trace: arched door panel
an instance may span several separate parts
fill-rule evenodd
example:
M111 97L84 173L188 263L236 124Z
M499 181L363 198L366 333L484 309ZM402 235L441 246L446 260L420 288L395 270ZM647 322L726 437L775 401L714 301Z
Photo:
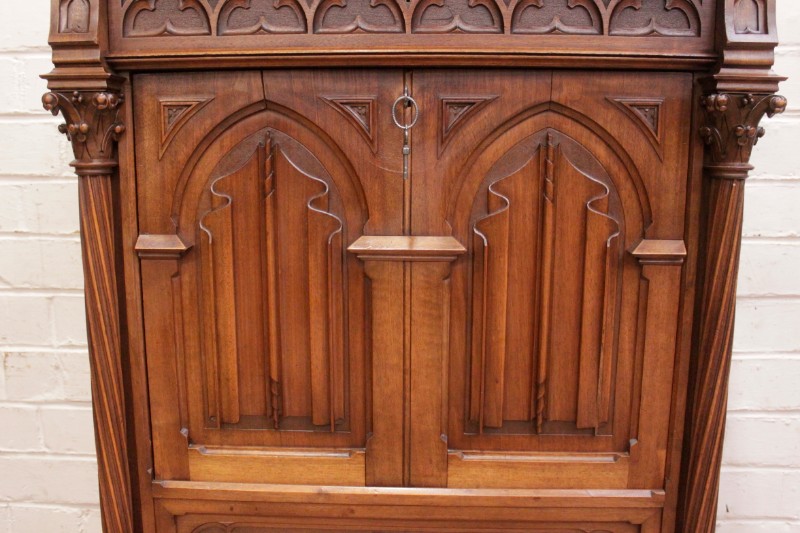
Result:
M553 73L551 91L536 90L535 80L510 73L505 86L518 89L509 93L500 89L504 72L469 93L459 91L459 75L429 70L414 77L427 90L424 99L439 99L450 114L440 114L444 142L425 150L414 178L437 193L414 189L421 205L414 232L450 232L468 251L454 262L446 285L449 292L446 391L447 463L439 478L449 487L575 489L663 489L675 363L683 252L682 220L662 216L685 202L685 185L674 171L686 167L686 154L678 139L664 139L659 133L664 124L678 120L689 109L682 99L691 78L668 75L646 86L632 74L606 75L596 84L587 74ZM562 90L564 76L580 96ZM646 251L651 246L664 252L651 258Z
M151 105L167 102L176 109L166 116L165 142L157 147L143 143L141 169L157 168L156 180L144 173L139 183L140 208L146 213L137 248L142 259L143 301L156 478L201 481L365 485L371 394L368 383L369 353L364 341L366 322L364 266L345 248L370 228L399 231L402 223L402 187L382 186L400 173L401 134L390 122L391 102L402 90L401 73L359 73L364 82L359 92L344 93L335 74L278 71L266 85L253 83L252 90L219 82L213 99L201 105L180 104L176 95L191 88L218 84L217 78L201 74L172 75L172 84L156 83L158 76L137 77L140 97ZM147 105L139 114L138 135L148 138L151 126L163 126L147 120ZM306 84L303 92L291 91L295 84ZM388 155L377 156L377 146L384 146ZM172 251L163 248L165 241L176 244Z

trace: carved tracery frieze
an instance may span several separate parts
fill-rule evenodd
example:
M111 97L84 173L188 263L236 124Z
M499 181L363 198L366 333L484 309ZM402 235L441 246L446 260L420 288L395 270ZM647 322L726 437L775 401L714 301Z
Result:
M314 20L314 33L404 33L404 19L402 11L398 3L394 0L324 0L317 5Z
M124 35L132 37L149 37L169 35L183 36L207 35L212 34L208 10L200 0L133 0L128 5L125 12L123 29Z
M589 0L520 0L516 5L512 18L511 33L545 34L603 34L602 12L605 8L604 4Z
M503 33L503 17L499 7L494 0L422 0L417 5L412 20L412 32L419 33L448 33L452 32L475 33Z
M676 37L701 35L701 10L709 9L694 0L418 0L407 3L394 0L317 0L310 2L294 0L127 0L123 6L123 36L128 37L192 36L204 35L219 36L265 34L425 33L483 33ZM765 26L765 11L762 0L737 0L736 28L738 33L760 33ZM64 4L79 13L82 0L72 0ZM83 27L77 22L74 31Z
M296 0L232 0L225 3L219 14L217 29L218 35L244 35L264 33L269 34L281 33L285 34L296 33L306 33L307 25L304 11L300 3Z
M622 0L614 3L611 12L609 34L624 36L647 36L651 35L668 36L700 36L700 24L699 15L696 7L690 0Z

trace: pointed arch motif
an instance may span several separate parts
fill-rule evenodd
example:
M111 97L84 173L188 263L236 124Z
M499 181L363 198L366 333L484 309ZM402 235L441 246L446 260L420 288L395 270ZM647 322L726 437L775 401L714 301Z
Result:
M472 355L470 416L480 432L502 429L505 423L529 422L529 432L541 433L551 431L545 423L572 424L575 431L599 431L611 421L610 404L615 351L622 254L623 211L617 189L598 161L573 139L555 130L549 129L522 140L502 156L489 171L473 207L472 238ZM572 360L578 376L560 373L565 358ZM516 323L512 317L532 313L536 318L531 324ZM578 342L567 331L581 331ZM580 250L582 262L574 259L574 250ZM520 389L514 385L523 380L530 383ZM551 368L554 356L563 362ZM534 276L519 276L523 272L534 272ZM583 302L578 308L572 304L575 300Z

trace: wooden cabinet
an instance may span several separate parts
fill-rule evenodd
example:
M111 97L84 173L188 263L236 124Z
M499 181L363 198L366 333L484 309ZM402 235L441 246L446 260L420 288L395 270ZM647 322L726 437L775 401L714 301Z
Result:
M54 0L54 62L45 107L65 113L79 177L103 520L107 532L195 533L297 531L498 531L624 533L713 532L740 232L742 185L761 116L782 111L786 100L773 94L780 79L770 72L775 7L769 2L593 2L376 2L139 1ZM725 53L744 50L746 68ZM727 37L714 48L715 25Z

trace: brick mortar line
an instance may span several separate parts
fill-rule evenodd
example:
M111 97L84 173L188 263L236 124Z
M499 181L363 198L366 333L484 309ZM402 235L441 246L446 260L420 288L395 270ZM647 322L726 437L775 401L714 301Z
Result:
M758 186L764 186L772 180L778 184L784 184L788 182L800 181L800 176L794 175L777 174L759 173L757 167L746 182L749 187Z
M740 524L744 525L753 522L761 523L766 522L770 523L775 522L779 524L796 525L800 525L800 518L789 518L785 519L770 517L761 518L755 517L753 518L726 518L718 519L717 522L721 524L723 523L730 524Z
M52 458L81 458L92 459L96 458L96 453L78 452L69 452L50 449L35 450L22 450L6 449L0 448L0 459L11 456L12 458L15 454L20 453L37 456L37 458L45 457Z
M92 405L90 400L78 400L71 402L64 400L46 400L42 401L30 400L12 400L6 399L0 401L0 408L7 408L23 410L37 410L41 408L51 408L52 411L92 411Z
M28 174L24 173L4 174L0 174L0 183L6 183L5 178L12 178L7 181L14 181L27 182L27 180L31 180L31 182L41 179L47 182L50 177L54 181L61 181L68 182L74 175L68 169L69 162L74 158L70 155L67 159L70 160L65 162L63 174L55 173L51 175L44 176L40 173L32 173Z
M64 123L64 118L56 117L44 111L40 113L14 114L10 115L0 111L0 125L28 125L32 124L51 125L57 128L58 124ZM53 131L55 135L60 135L57 129Z
M777 408L772 410L761 408L729 408L727 411L727 418L744 422L748 421L769 422L786 422L795 428L800 429L800 410L796 407L791 407L784 410ZM0 402L1 407L3 402Z
M781 185L792 184L793 186L796 182L800 182L800 176L791 174L782 175L780 174L772 174L766 173L762 174L758 174L756 169L754 175L753 173L747 181L748 187L758 186L761 187L766 187L770 184Z
M0 243L9 242L44 242L48 241L65 242L70 242L80 244L80 236L76 233L53 234L47 233L6 232L0 231Z
M770 235L743 234L743 244L769 244L777 246L795 245L795 242L800 245L800 231L799 233L782 235L778 234Z
M12 186L17 185L23 186L41 183L57 185L76 185L76 198L77 196L77 178L74 174L68 175L38 175L0 174L0 185L8 185Z
M769 301L773 302L782 301L787 301L789 302L796 301L800 304L800 294L792 293L781 294L772 292L766 293L749 293L741 292L737 294L737 301L747 302L760 301Z
M739 353L734 351L733 356L734 360L743 361L757 361L762 360L766 362L771 361L779 360L796 361L800 362L800 353L796 352L773 352L763 355L758 355L757 353L749 352L745 352Z
M800 408L795 407L783 410L779 409L773 410L764 410L763 408L751 409L727 409L728 418L734 418L739 420L778 421L790 421L800 423ZM3 402L0 402L1 407Z
M39 54L50 59L51 55L51 51L49 47L44 45L39 46L24 46L18 49L23 50L24 49L29 51L23 53L30 54L34 54L37 49L41 50ZM12 49L6 48L0 48L0 53L8 53Z
M88 357L87 346L82 347L72 347L68 346L60 348L52 345L43 346L29 345L0 344L0 357L4 352L6 356L10 353L16 353L32 355L40 354L43 355L80 355Z
M770 465L741 466L735 465L731 465L723 463L722 470L724 471L735 473L747 473L749 472L754 473L763 472L780 473L793 474L800 473L800 466L792 466L778 465L774 466Z
M736 464L729 463L723 460L722 464L723 468L728 467L745 467L751 464L746 463ZM765 464L767 465L763 465L765 469L769 469L770 466L775 466L777 465L773 465ZM754 464L753 468L757 468L759 469L763 466L761 465ZM800 470L800 465L794 467Z
M42 458L53 458L65 462L91 464L96 464L96 455L87 453L79 454L75 453L69 454L55 454L50 451L46 451L39 453L31 451L18 451L2 450L0 453L0 459L10 459L15 460L19 459L42 460Z
M743 356L752 355L757 355L761 357L769 355L792 354L796 356L800 355L800 348L793 350L786 350L786 349L771 351L767 349L754 349L750 350L738 348L734 347L734 358Z
M90 509L95 510L99 510L100 508L98 504L90 504L60 503L31 502L27 502L23 500L6 500L4 501L0 501L0 507L22 507L45 508L61 509L66 508L73 508L77 510Z
M5 296L40 297L84 297L84 288L78 288L73 289L63 288L40 287L0 287L0 297Z
M44 49L40 52L33 49L29 50L12 51L7 48L0 49L0 58L15 59L26 57L27 58L48 59L52 59L53 56L48 49Z
M41 350L50 350L55 351L68 350L72 349L77 351L77 353L81 353L81 349L85 353L88 348L88 344L51 344L38 346L36 345L0 345L0 352L11 353L24 353L35 352Z
M800 304L800 294L784 294L762 293L744 294L740 292L737 296L737 300L743 300L748 301L758 300L766 302L772 302L776 303L781 302L791 302L795 301Z

